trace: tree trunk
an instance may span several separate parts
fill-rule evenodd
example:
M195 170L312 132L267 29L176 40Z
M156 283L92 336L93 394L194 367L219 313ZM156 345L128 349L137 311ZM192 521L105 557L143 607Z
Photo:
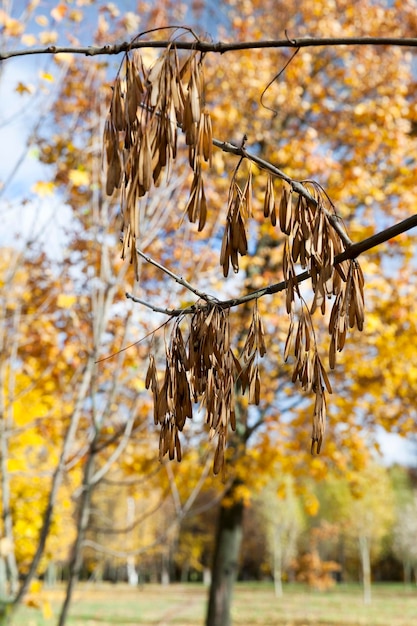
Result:
M231 626L231 604L233 588L238 572L238 561L242 536L243 504L242 500L236 500L229 506L221 505L219 514L212 571L206 626ZM233 498L235 483L225 495Z
M77 534L73 548L73 552L69 568L69 577L67 585L66 594L58 621L58 626L64 626L66 622L73 591L79 576L82 565L83 556L82 547L90 516L90 506L92 491L92 487L91 480L94 473L94 466L95 456L93 452L94 442L91 445L84 469L83 488L80 501L79 516L77 527Z
M362 534L359 538L360 553L361 557L362 569L363 586L364 598L364 604L371 604L371 576L370 553L370 548L369 541L367 537Z
M409 558L405 557L403 561L404 580L404 584L406 585L410 585L411 583L412 566Z
M280 525L276 524L274 531L274 584L275 596L280 599L283 595L282 578L282 533Z

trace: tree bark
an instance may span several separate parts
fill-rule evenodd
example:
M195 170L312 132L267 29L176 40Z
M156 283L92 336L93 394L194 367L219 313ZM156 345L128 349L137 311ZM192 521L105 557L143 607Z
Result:
M280 525L276 523L274 530L274 584L275 596L280 599L283 595L282 576L282 531Z
M231 626L231 606L233 587L236 581L238 572L238 561L242 536L242 526L244 506L242 500L236 500L229 506L221 505L218 520L213 563L207 615L206 620L206 626ZM232 498L236 483L227 491L226 496Z
M95 456L93 452L94 441L90 448L89 454L87 458L84 470L83 489L81 496L79 512L79 517L77 525L77 534L73 548L73 552L69 569L69 577L67 585L66 594L58 621L58 626L64 626L66 622L74 588L78 580L82 565L82 557L83 559L82 547L90 516L90 507L92 491L92 479L94 472L94 468Z
M371 604L371 575L370 552L370 543L368 539L365 535L361 535L359 538L360 553L361 557L363 581L364 603L368 605Z
M405 557L403 560L404 581L404 585L409 585L411 582L412 567L411 562L409 558Z

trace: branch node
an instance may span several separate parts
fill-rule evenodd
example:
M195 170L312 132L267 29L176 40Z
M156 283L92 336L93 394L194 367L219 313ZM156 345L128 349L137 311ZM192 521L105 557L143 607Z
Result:
M285 29L284 33L287 40L291 45L297 47L297 43L296 39L294 39L290 38L286 29Z

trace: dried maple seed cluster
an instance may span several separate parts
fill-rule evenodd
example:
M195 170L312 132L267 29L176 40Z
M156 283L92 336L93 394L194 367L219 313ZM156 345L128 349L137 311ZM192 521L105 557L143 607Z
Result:
M248 388L249 396L249 404L259 405L260 401L261 380L259 370L259 359L263 357L266 353L265 334L261 317L256 303L254 308L250 327L249 328L242 355L243 364L239 379L243 394Z
M332 394L332 389L325 369L319 356L310 313L303 305L296 326L292 317L290 324L290 329L287 337L284 356L287 361L292 345L294 346L295 363L291 382L299 381L302 387L306 392L315 394L315 404L313 416L312 447L312 452L320 452L326 424L326 404L325 391Z
M250 168L243 190L236 181L236 177L240 164L236 168L229 190L226 224L223 236L220 258L220 264L223 268L223 273L226 278L228 276L230 264L236 274L239 270L239 255L243 256L247 254L248 246L246 231L246 225L249 218L252 217L252 173Z
M189 161L194 173L194 181L187 213L192 221L198 221L200 231L205 225L207 209L201 172L202 161L212 162L212 131L209 113L202 107L204 86L202 72L202 55L194 51L189 52L187 57L180 62L176 49L169 45L151 67L146 69L139 51L133 51L126 54L115 82L110 108L104 131L104 144L107 166L106 192L111 196L115 190L120 190L123 240L122 258L129 258L138 277L138 259L135 246L139 235L139 199L149 192L152 185L160 185L162 172L169 174L171 166L177 155L178 130L183 130L189 150Z
M317 193L313 203L304 196L299 195L297 201L293 200L294 193L284 183L279 209L279 220L281 231L288 236L285 242L283 264L284 279L288 282L287 299L287 312L291 313L293 307L294 295L298 290L295 263L299 263L301 268L310 270L314 298L311 308L311 314L319 307L324 315L326 308L326 297L338 294L341 288L341 276L347 271L349 262L345 261L339 265L339 272L334 269L334 258L345 250L342 240L330 222L328 212L325 208L321 194Z
M235 429L234 398L234 389L236 377L241 368L230 347L230 331L229 312L214 305L199 308L191 318L187 340L183 339L179 320L174 326L166 353L166 364L162 386L158 382L154 357L151 356L146 379L146 387L152 389L154 400L154 415L155 423L161 425L160 442L160 458L169 453L169 458L181 459L181 449L178 434L183 428L187 418L192 418L192 403L199 403L206 411L206 421L209 427L210 437L217 436L217 444L214 461L214 472L218 473L224 466L224 454L229 426Z
M286 295L286 307L291 320L283 356L287 360L293 345L295 361L292 380L298 380L306 391L315 393L315 405L313 417L312 450L319 452L325 430L326 412L325 391L332 392L327 375L319 356L311 316L318 308L324 316L326 310L326 299L335 296L329 323L329 330L331 337L329 352L329 364L331 369L335 368L336 350L343 350L347 328L356 325L359 330L363 329L364 313L363 277L358 261L347 260L335 265L335 257L345 251L345 244L341 236L335 229L330 219L331 215L326 207L319 187L314 185L311 199L300 194L295 202L292 190L284 183L279 209L279 222L282 232L288 235L284 245L283 272L287 284ZM313 300L310 308L306 309L299 290L296 267L297 262L310 272ZM301 303L301 312L295 325L295 298Z
M160 459L168 453L170 459L176 458L181 461L181 449L179 434L183 429L187 418L193 418L193 402L205 409L210 438L217 437L213 469L216 474L224 468L224 456L229 428L235 431L236 421L234 408L235 404L235 388L238 380L243 393L248 388L250 403L259 403L260 385L259 367L257 360L266 353L263 325L256 305L243 351L243 366L234 355L230 345L230 328L229 311L214 304L210 306L203 304L192 316L189 324L187 337L185 341L180 326L183 320L177 320L174 325L166 351L166 362L163 380L159 384L154 355L151 355L145 383L147 388L151 388L154 401L154 423L160 426Z
M341 351L345 344L347 329L356 326L361 332L364 322L364 279L363 274L358 262L355 260L350 261L347 276L343 275L343 281L332 308L329 324L329 333L331 337L329 352L329 363L332 370L335 366L336 358L336 351Z

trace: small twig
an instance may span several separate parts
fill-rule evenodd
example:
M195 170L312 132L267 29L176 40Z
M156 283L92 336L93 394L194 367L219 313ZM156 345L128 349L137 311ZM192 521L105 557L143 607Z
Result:
M268 171L277 177L287 182L296 193L302 196L315 206L317 206L318 202L302 183L293 179L280 169L269 162L246 150L245 148L237 146L229 142L222 142L213 138L213 145L219 148L224 152L231 153L242 158L246 158L257 165L262 169ZM337 233L344 244L345 248L349 248L353 243L343 228L338 217L323 207L322 208L332 226Z
M265 95L267 91L275 81L279 79L285 70L289 65L297 54L301 48L297 48L285 64L280 70L269 82L264 89L261 95L260 100L260 104L266 109L270 111L274 114L274 118L278 113L277 109L274 109L264 104L263 101ZM294 44L288 38L289 43L292 45ZM286 36L288 34L285 32Z
M95 364L108 360L129 349L135 346L144 341L149 337L153 335L167 324L169 320L165 321L156 328L152 330L137 341L127 345L116 352L101 358L95 361ZM126 297L131 299L135 301L139 301L139 299L135 299L135 297L130 294L126 293ZM144 301L139 303L143 304L148 305Z
M170 270L139 250L140 249L136 249L137 254L149 263L153 265L173 279L178 283L193 293L198 297L204 300L209 303L216 302L216 298L212 297L201 291L193 287L188 281L177 275Z
M157 313L165 314L171 317L177 317L183 314L187 314L194 313L197 308L200 308L196 304L182 309L168 309L156 306L128 292L124 295L129 299L146 307Z

